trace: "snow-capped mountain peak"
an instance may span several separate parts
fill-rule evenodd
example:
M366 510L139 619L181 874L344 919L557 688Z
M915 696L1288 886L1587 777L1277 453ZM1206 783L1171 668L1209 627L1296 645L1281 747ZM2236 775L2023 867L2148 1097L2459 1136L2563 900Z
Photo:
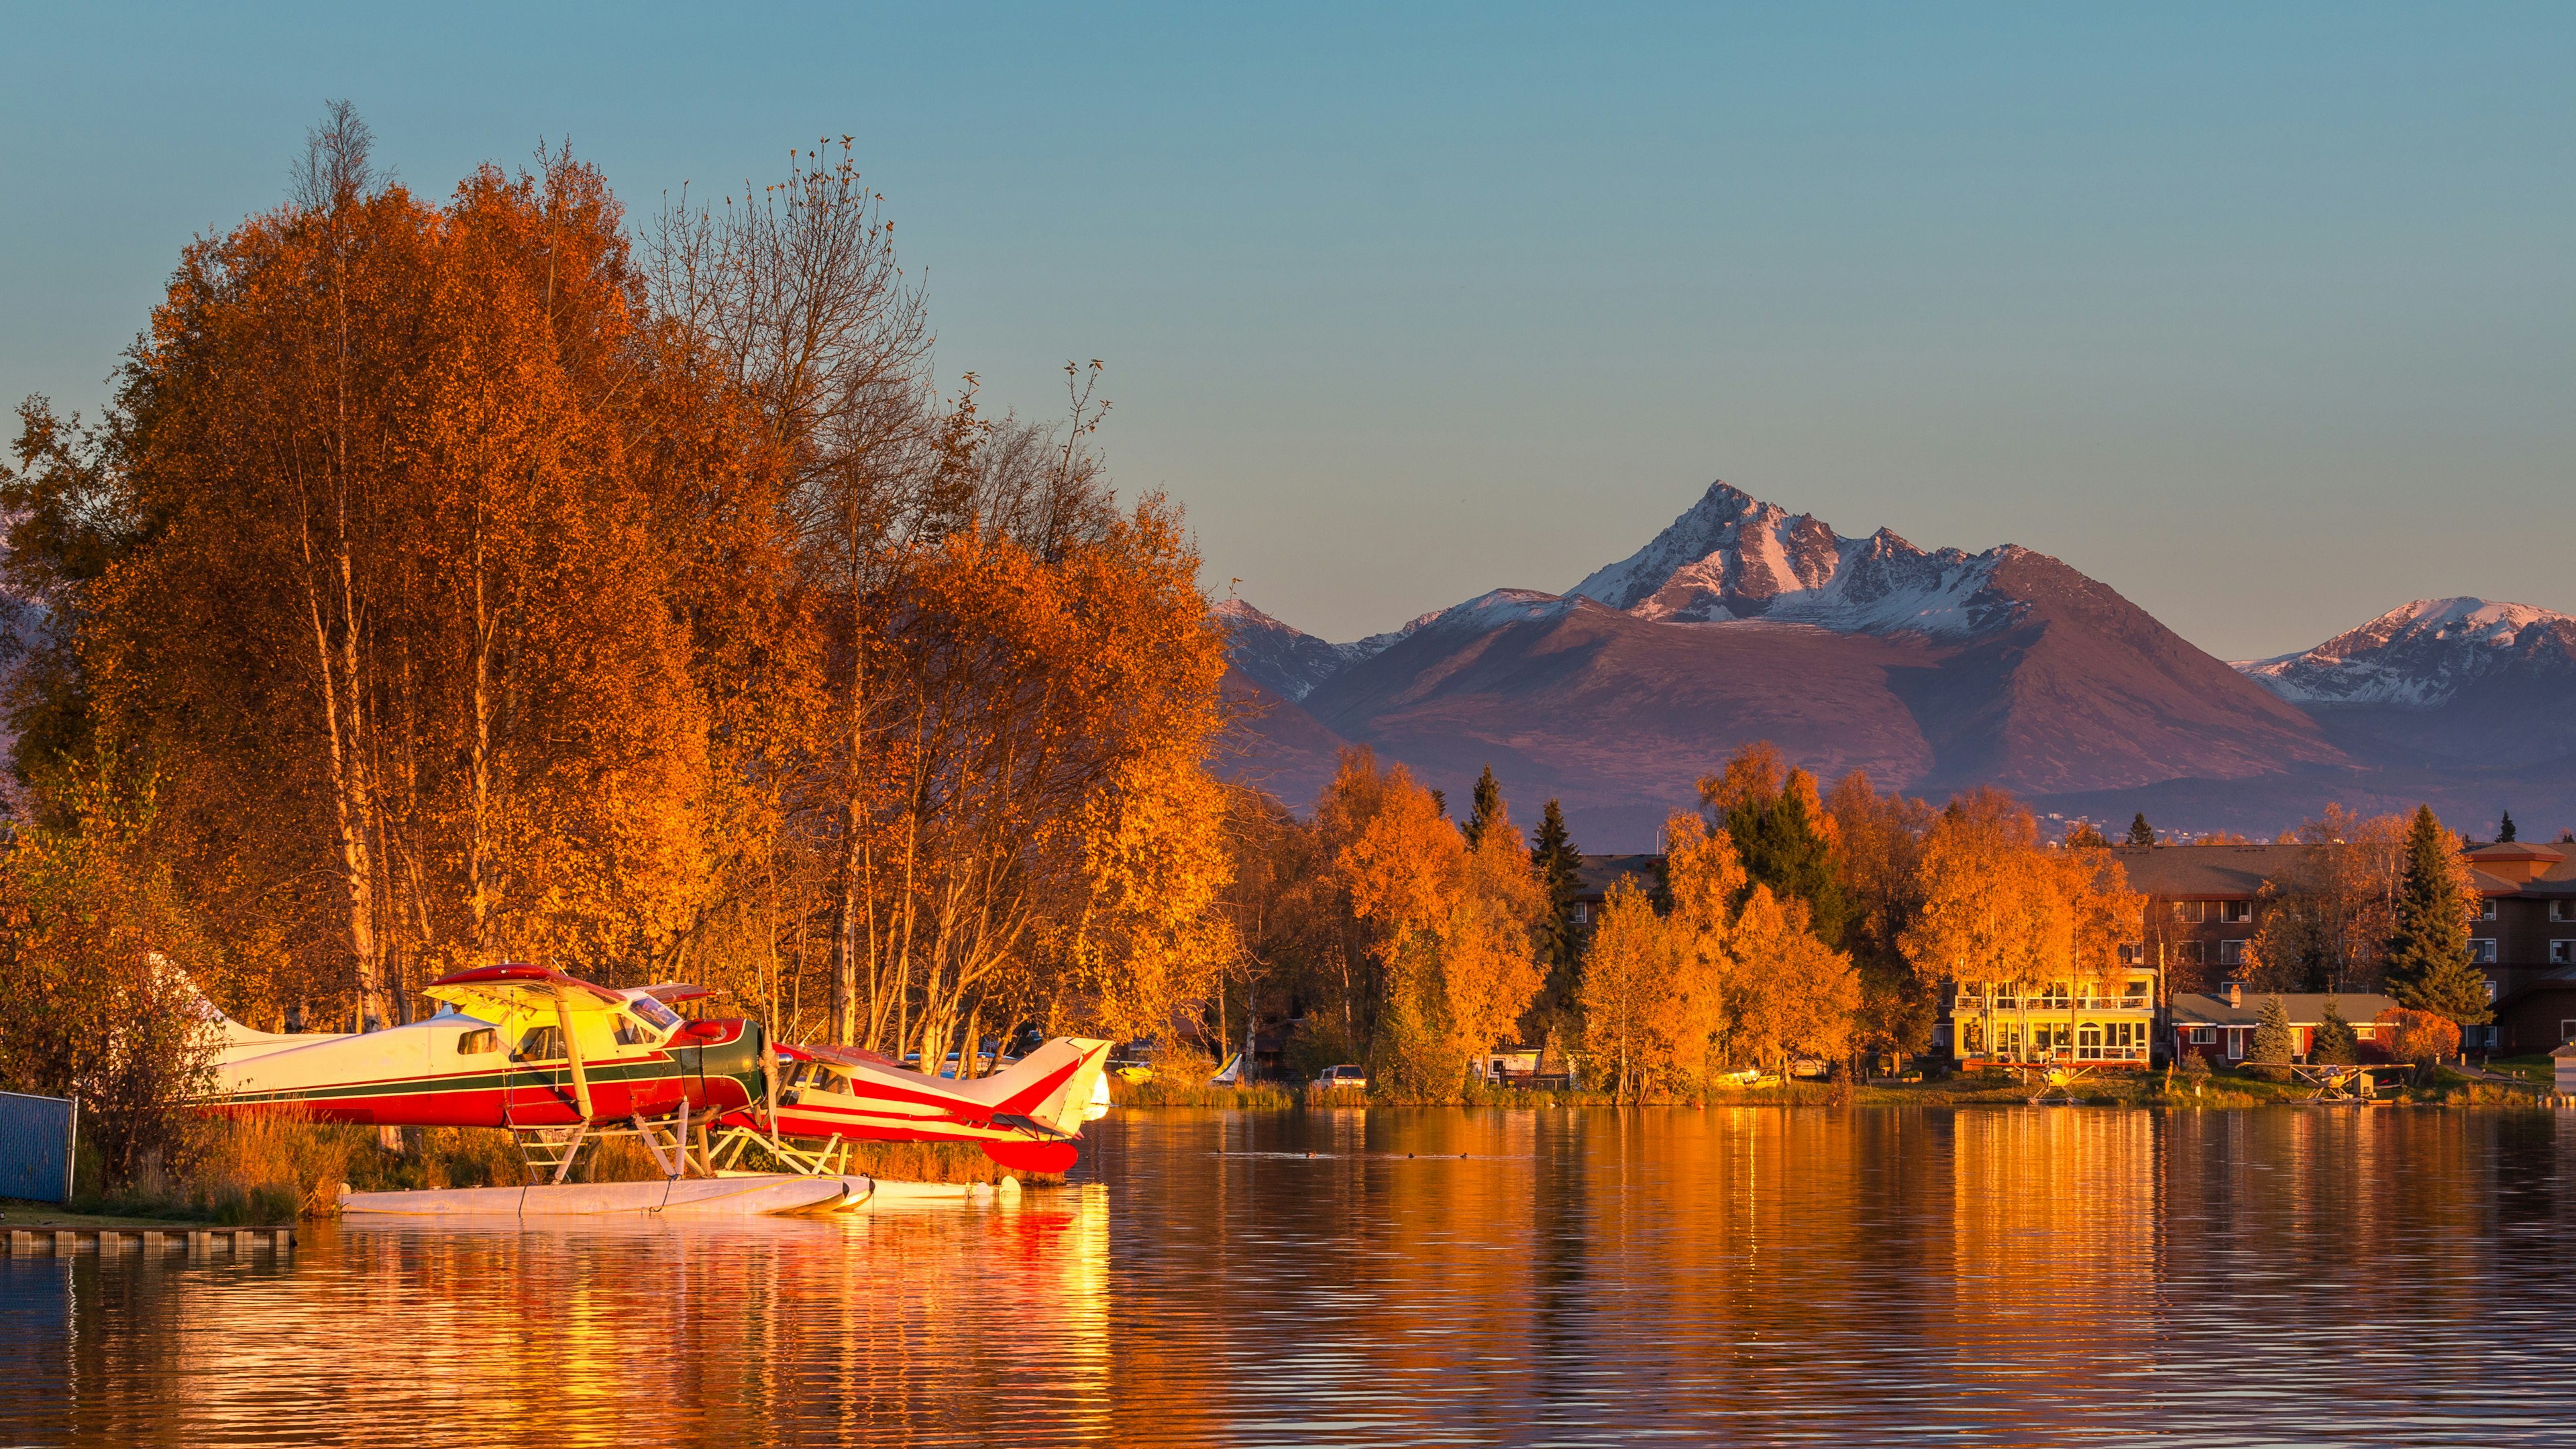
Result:
M1996 566L2024 552L2009 545L1972 556L1954 548L1927 553L1884 527L1863 539L1845 538L1809 514L1793 515L1721 481L1635 555L1594 572L1569 592L1644 619L1665 622L1722 622L1751 619L1808 624L1840 632L1964 635L1982 632L2010 618L2010 603L1982 596Z
M2473 682L2523 668L2576 668L2576 617L2523 604L2457 597L2415 600L2306 651L2238 663L2233 667L2293 704L2437 706L2448 701Z

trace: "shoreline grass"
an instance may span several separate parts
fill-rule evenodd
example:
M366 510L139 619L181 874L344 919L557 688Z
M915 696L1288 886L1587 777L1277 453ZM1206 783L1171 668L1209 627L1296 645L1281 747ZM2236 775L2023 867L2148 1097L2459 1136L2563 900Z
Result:
M1298 1104L1292 1090L1279 1084L1256 1082L1238 1086L1209 1083L1194 1073L1188 1076L1160 1074L1140 1083L1110 1078L1111 1105L1123 1108L1192 1107L1252 1110L1281 1110Z
M1832 1106L1889 1107L2030 1105L2034 1097L2086 1106L2210 1110L2311 1105L2312 1087L2300 1082L2276 1082L2227 1072L2196 1077L2179 1073L2135 1072L2084 1079L2067 1088L2038 1089L2002 1074L1982 1074L1916 1082L1855 1084L1803 1081L1714 1090L1699 1094L1657 1094L1628 1102L1602 1092L1476 1087L1446 1098L1408 1097L1387 1092L1269 1087L1264 1101L1175 1092L1171 1101L1143 1095L1114 1096L1121 1109L1212 1106L1318 1110L1439 1107L1487 1107L1520 1110L1642 1106L1694 1108L1734 1106ZM2381 1106L2438 1106L2551 1109L2545 1092L2498 1083L2472 1081L2447 1071L2436 1071L2427 1082L2382 1093Z

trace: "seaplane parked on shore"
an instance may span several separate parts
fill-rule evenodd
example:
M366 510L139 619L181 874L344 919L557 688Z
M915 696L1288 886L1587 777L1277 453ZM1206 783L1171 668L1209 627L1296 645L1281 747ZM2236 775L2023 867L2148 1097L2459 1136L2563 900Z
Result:
M443 1008L425 1020L362 1035L258 1033L207 1006L217 1040L211 1110L234 1115L287 1103L321 1120L391 1127L478 1126L512 1130L535 1176L563 1182L585 1140L632 1132L671 1177L727 1172L754 1144L796 1172L830 1176L849 1142L875 1140L972 1142L997 1164L1014 1170L1061 1172L1073 1164L1081 1124L1106 1113L1105 1042L1058 1037L1001 1072L961 1081L915 1073L875 1054L853 1049L775 1045L757 1020L682 1018L671 1005L710 996L706 988L678 983L613 990L537 965L499 965L452 973L422 991Z
M214 1108L232 1113L289 1101L319 1120L379 1125L548 1128L667 1115L684 1107L703 1119L762 1100L764 1036L760 1023L741 1019L685 1021L670 1005L710 995L701 987L673 984L613 990L537 965L499 965L452 973L422 991L443 1006L436 1016L363 1035L259 1033L218 1014Z

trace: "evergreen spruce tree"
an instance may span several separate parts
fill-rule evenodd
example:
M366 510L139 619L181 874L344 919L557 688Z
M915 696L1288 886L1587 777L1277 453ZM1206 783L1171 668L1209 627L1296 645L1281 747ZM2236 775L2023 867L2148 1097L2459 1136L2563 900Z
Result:
M2268 996L2260 1011L2248 1061L2248 1069L2270 1080L2286 1080L2294 1052L2294 1035L2285 1004L2279 995Z
M1579 852L1571 841L1558 800L1550 798L1532 842L1532 864L1548 899L1549 911L1540 924L1540 952L1547 976L1540 1003L1542 1011L1561 1013L1571 1008L1579 978L1580 946L1573 917L1575 903L1581 889Z
M1504 809L1499 785L1488 763L1473 788L1470 817L1465 827L1465 837L1471 850L1479 846L1489 825Z
M2319 1024L2314 1032L2309 1055L2313 1063L2332 1065L2350 1065L2358 1062L2358 1035L2342 1015L2338 1001L2330 995L2323 1003Z
M2511 843L2517 840L2517 830L2509 810L2503 812L2497 839L2497 843Z
M2420 806L2409 829L2394 932L2387 943L2386 960L2390 994L2404 1007L2439 1015L2463 1027L2492 1021L2487 980L2470 959L2467 933L2468 905L2453 865L2449 836L2428 806Z
M2128 829L2125 842L2129 846L2151 846L2155 844L2155 831L2141 811L2133 815L2133 820Z
M1746 799L1728 808L1718 823L1730 834L1751 883L1768 885L1776 895L1800 897L1809 904L1814 935L1839 950L1856 910L1836 862L1834 847L1807 789L1785 789L1767 800Z

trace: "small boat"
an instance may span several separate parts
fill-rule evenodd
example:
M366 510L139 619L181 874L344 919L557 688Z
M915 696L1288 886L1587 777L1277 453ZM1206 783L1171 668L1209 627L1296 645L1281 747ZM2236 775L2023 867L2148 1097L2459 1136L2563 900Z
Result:
M337 1202L345 1215L446 1216L594 1216L621 1214L677 1216L817 1215L855 1207L871 1200L875 1184L865 1177L750 1174L702 1178L675 1178L653 1181L341 1193Z

